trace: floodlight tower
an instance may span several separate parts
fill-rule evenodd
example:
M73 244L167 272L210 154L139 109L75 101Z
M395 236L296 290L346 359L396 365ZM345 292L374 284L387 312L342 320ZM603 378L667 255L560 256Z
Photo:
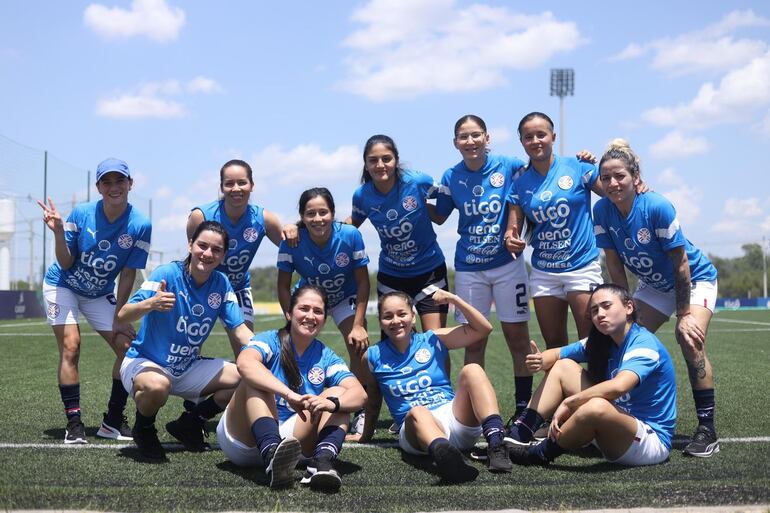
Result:
M570 68L563 68L559 69L551 69L550 84L550 96L559 96L560 100L559 142L559 151L560 155L564 155L564 97L574 95L574 70Z

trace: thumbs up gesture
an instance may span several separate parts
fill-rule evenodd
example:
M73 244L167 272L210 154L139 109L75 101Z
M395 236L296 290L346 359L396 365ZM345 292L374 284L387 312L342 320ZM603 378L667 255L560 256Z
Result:
M534 340L530 340L530 354L527 355L526 360L526 364L529 371L533 374L543 369L543 353L539 349L537 345Z
M172 292L168 292L166 289L167 285L165 280L161 280L160 285L156 293L151 299L151 309L164 312L169 311L174 307L176 300L176 295Z
M522 239L520 237L518 226L514 225L511 229L507 230L504 235L504 241L506 249L515 257L517 253L521 253L526 246L526 242Z

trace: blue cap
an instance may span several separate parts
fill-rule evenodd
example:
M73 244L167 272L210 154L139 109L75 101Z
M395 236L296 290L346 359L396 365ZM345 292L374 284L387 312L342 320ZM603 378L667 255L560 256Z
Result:
M107 173L112 172L117 172L126 177L130 177L128 165L122 160L114 158L107 158L98 165L96 172L96 182L99 182L102 177Z

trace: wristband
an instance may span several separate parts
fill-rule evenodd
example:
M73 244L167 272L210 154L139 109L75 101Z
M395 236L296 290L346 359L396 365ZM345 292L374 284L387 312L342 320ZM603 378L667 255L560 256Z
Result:
M333 396L329 396L325 398L332 402L335 406L331 413L336 413L340 408L340 402L338 398L338 397Z

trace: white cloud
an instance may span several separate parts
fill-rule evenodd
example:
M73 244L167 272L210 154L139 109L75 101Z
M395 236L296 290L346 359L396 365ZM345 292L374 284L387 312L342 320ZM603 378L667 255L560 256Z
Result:
M352 19L364 26L348 36L343 44L353 51L345 62L349 75L337 84L339 88L378 101L410 98L433 92L476 91L507 84L506 71L536 68L557 54L567 52L586 42L574 22L559 22L549 11L538 15L521 15L506 8L475 4L463 8L457 7L454 0L373 0L353 13Z
M759 204L759 199L752 197L743 199L735 198L729 198L725 201L724 212L727 216L734 217L754 217L762 215L762 210Z
M188 115L188 111L182 103L170 98L184 95L185 93L192 94L200 93L207 94L221 92L222 88L215 80L199 75L185 84L175 79L143 83L137 86L134 91L114 93L111 97L100 99L97 104L96 112L99 116L118 119L160 118L161 119L180 118Z
M761 135L767 138L770 138L770 111L768 111L762 120L756 124L755 129L758 130Z
M501 126L503 127L490 127L488 131L490 135L490 142L494 145L498 145L499 148L501 144L511 141L513 137L513 133L507 127ZM498 149L498 151L503 151L499 149Z
M758 199L754 197L747 198L728 198L725 202L723 208L723 214L720 221L714 227L714 231L728 234L733 237L754 237L759 233L763 233L768 227L770 218L763 210ZM761 217L766 216L764 220Z
M351 145L341 146L330 152L325 152L316 144L302 144L286 150L281 145L271 145L266 147L254 156L250 162L256 174L261 175L258 171L268 171L267 177L259 176L282 185L291 185L299 183L307 183L311 177L317 177L327 182L331 181L342 180L349 182L358 178L362 166L361 151L357 146Z
M770 50L763 55L754 59L746 65L727 73L717 86L710 82L704 84L695 97L688 103L672 107L656 107L642 114L643 119L653 124L685 126L694 130L715 124L744 121L758 110L765 108L770 102Z
M675 130L665 135L662 139L654 143L650 147L650 152L653 157L658 159L686 157L704 153L708 151L708 143L704 137L688 137L679 130Z
M174 195L174 191L170 188L166 186L161 186L154 191L154 198L159 199L168 199Z
M137 36L146 36L153 40L160 42L171 41L177 39L180 31L185 22L185 13L181 8L171 7L167 5L165 0L133 0L129 10L118 7L110 8L100 4L91 4L85 9L83 17L85 25L106 38L110 39L125 38Z
M676 209L678 218L682 224L687 225L696 221L700 212L700 207L703 195L701 189L687 184L674 168L665 168L657 178L655 183L649 185L655 190L658 185L663 186L663 190L657 191L671 201Z
M768 50L767 42L759 39L737 38L731 34L742 28L763 27L770 26L770 20L756 15L751 10L735 11L728 14L720 21L701 30L686 33L673 37L660 38L644 44L632 43L619 53L611 57L610 62L637 58L648 53L653 53L652 68L676 75L709 72L725 72L747 63L753 59L760 56Z

